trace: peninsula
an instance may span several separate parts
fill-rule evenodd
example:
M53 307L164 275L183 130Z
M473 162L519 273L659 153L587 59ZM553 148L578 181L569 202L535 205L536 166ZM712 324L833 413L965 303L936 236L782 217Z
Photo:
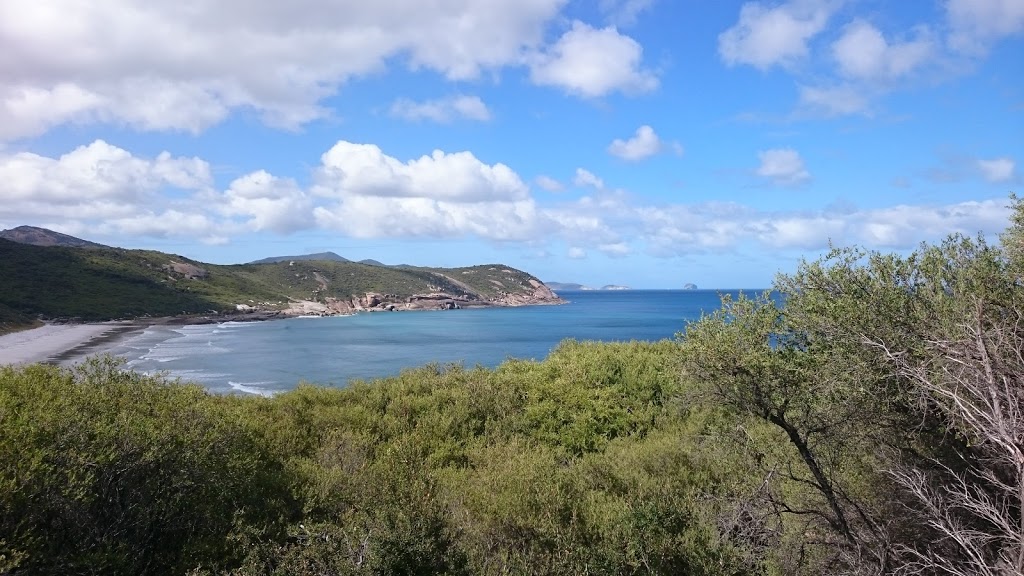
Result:
M305 315L339 315L362 311L443 310L487 306L517 306L560 303L564 302L535 276L498 263L457 268L394 266L349 261L334 254L324 260L293 257L248 264L218 265L195 261L179 255L104 246L41 228L25 226L0 232L0 258L13 273L0 275L0 332L27 326L39 319L73 321L138 320L157 317L178 317L212 321L256 319Z

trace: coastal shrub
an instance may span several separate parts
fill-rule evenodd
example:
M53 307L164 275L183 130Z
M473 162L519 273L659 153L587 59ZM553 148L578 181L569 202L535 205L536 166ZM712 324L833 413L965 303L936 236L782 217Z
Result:
M276 538L293 510L287 496L288 476L262 445L257 434L234 421L201 387L180 385L122 370L114 361L98 359L72 370L40 365L23 368L0 367L0 555L9 564L2 569L29 573L178 574L198 566L227 567L240 560L241 552L233 540Z
M999 247L959 236L903 257L841 249L775 282L781 296L726 299L721 310L691 324L677 341L612 343L564 342L543 361L508 360L494 370L434 364L340 389L303 385L272 398L213 396L202 389L133 373L101 360L72 370L46 366L0 367L0 573L381 574L689 574L700 575L1021 573L1021 468L1024 288L1020 279L1024 208L1017 203L1017 221Z

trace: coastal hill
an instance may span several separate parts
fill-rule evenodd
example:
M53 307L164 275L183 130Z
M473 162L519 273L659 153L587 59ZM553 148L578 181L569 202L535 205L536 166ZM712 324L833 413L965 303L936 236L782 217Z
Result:
M316 260L323 261L350 262L350 260L339 255L333 252L322 252L320 253L292 256L286 256L270 257L250 262L250 264L268 264L295 261L312 261Z
M0 238L14 242L39 246L58 246L82 248L108 248L106 246L43 228L28 226L20 226L12 229L0 231Z
M0 239L0 259L11 272L0 276L0 324L14 325L28 318L100 320L154 316L205 315L220 317L227 315L334 315L366 310L452 309L479 306L514 306L563 302L546 285L528 273L499 264L446 269L410 266L384 266L333 260L293 260L264 264L216 265L195 261L181 256L154 251L105 247L67 236L80 244L42 246Z

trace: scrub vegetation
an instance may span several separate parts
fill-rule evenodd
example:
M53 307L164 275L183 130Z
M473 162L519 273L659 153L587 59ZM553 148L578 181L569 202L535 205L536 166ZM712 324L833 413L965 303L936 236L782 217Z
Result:
M18 243L0 238L0 259L9 273L0 275L0 333L33 324L38 318L95 321L163 316L235 312L238 303L265 311L279 310L294 301L324 302L364 297L369 292L383 293L400 300L418 294L441 292L473 301L491 301L507 295L531 295L540 281L528 273L497 264L458 268L435 268L373 265L355 262L324 260L299 260L259 264L219 265L203 263L162 252L105 247L45 246Z
M721 310L687 326L676 340L651 343L564 342L543 362L511 360L492 370L433 365L341 389L304 385L273 398L211 395L196 386L128 372L103 357L71 370L42 365L0 369L0 574L686 574L693 575L908 574L1007 575L1024 573L1024 206L1014 198L1015 222L995 246L979 238L954 237L903 256L841 248L776 280L777 298L759 295L724 301Z

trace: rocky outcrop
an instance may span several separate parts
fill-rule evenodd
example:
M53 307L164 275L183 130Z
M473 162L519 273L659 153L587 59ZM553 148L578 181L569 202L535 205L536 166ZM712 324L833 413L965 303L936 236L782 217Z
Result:
M172 260L167 264L163 266L164 271L174 275L188 279L206 279L209 275L208 271L198 266L191 264Z
M533 289L532 292L520 293L514 293L504 292L499 296L491 301L497 305L510 306L538 305L547 304L560 304L565 302L544 284L536 280L530 279L530 284Z
M289 316L312 315L347 315L359 312L403 311L412 310L457 310L465 308L496 306L520 306L544 304L558 304L564 302L544 284L536 280L531 279L527 290L518 292L502 291L495 296L485 297L472 291L468 286L458 283L456 289L466 287L468 294L439 291L415 294L403 297L396 294L369 292L346 299L329 297L321 301L292 301L282 313Z

